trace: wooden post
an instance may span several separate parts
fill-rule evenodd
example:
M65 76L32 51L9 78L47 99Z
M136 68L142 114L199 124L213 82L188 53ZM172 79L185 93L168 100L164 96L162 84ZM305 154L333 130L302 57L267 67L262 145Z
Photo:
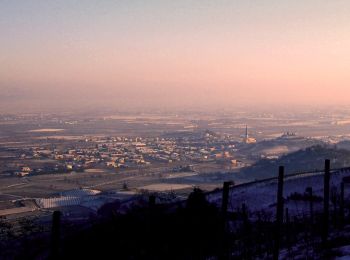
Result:
M344 183L342 180L341 184L340 199L340 222L342 226L344 223L344 217L345 219L344 212Z
M326 245L329 231L329 203L330 183L330 160L328 159L326 160L325 161L325 165L324 184L324 204L323 221L322 240L324 245Z
M310 201L309 202L310 210L309 208L310 212L310 222L312 226L314 221L313 210L313 191L312 187L307 187L306 189L306 193L307 192L309 196L308 196Z
M223 183L222 205L222 209L221 207L223 219L222 226L223 238L224 242L223 245L223 249L221 258L224 259L228 259L230 254L229 246L228 241L226 236L227 224L227 214L229 198L229 190L230 186L233 182L228 181Z
M228 207L229 197L229 188L232 183L233 182L224 182L223 187L222 204L222 213L223 213L225 217L227 212Z
M290 224L289 214L289 210L287 207L285 210L285 226L286 238L286 242L289 249L290 246L290 226L289 228Z
M156 203L156 196L154 195L150 195L149 198L149 206L150 208L154 208L154 207Z
M276 224L275 243L274 247L273 258L274 260L278 260L281 240L281 226L283 222L283 192L284 172L284 167L280 165L279 170L278 180L277 201Z
M242 205L242 216L245 221L246 215L246 205L244 202Z
M52 225L51 244L51 259L59 259L59 252L60 242L61 216L61 212L59 211L54 211L53 214L52 221Z
M241 215L243 222L243 231L245 235L244 234L243 243L243 253L244 259L251 259L250 253L251 253L251 236L248 223L248 217L247 212L246 205L244 202L242 205Z
M250 228L248 227L249 225L249 218L247 208L245 203L243 203L242 206L242 214L244 226L244 227L246 231Z
M333 188L335 189L331 189L330 196L330 200L332 201L334 209L333 212L333 223L335 227L336 227L338 223L337 222L338 215L337 212L337 191L335 187Z

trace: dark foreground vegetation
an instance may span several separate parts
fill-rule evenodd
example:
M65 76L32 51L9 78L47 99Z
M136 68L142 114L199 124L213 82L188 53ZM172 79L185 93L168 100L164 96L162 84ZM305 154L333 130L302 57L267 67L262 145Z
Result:
M344 178L338 193L332 191L329 184L331 176L330 167L330 162L326 160L324 179L324 197L313 195L312 187L307 188L304 193L294 193L287 198L283 198L284 167L280 167L275 210L272 216L268 211L252 212L242 203L242 207L232 212L227 212L227 205L229 201L229 188L232 183L226 182L222 191L222 205L210 204L206 199L206 194L196 188L185 202L163 205L157 204L157 198L151 194L146 205L131 208L125 215L118 212L119 204L115 203L108 204L99 210L99 215L78 228L74 229L69 224L61 222L61 213L57 211L53 214L52 229L49 236L42 235L40 231L29 233L21 243L2 244L1 258L34 259L188 259L332 259L337 256L344 256L344 246L350 245L350 206L349 201L344 200L344 186L349 182L349 178ZM286 199L291 200L304 201L310 205L309 209L300 217L290 217L288 209L283 206ZM314 211L312 203L323 200L323 211ZM29 225L28 229L33 228Z

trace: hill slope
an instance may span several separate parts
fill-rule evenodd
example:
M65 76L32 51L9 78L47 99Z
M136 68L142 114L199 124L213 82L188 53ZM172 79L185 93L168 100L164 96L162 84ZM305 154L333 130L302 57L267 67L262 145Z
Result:
M281 165L285 167L286 174L309 171L318 170L322 170L324 167L324 159L331 159L331 167L333 168L350 167L350 150L340 149L335 148L332 146L325 146L317 145L285 155L280 158L276 160L271 160L263 159L259 161L250 167L244 169L239 173L240 177L255 179L262 179L277 176L278 167Z

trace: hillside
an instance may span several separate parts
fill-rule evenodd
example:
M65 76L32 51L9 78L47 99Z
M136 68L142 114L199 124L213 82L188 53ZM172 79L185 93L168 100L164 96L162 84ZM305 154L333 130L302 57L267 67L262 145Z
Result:
M336 145L338 149L341 149L350 150L350 141L342 141L340 142Z
M286 174L309 171L318 170L322 170L324 166L324 160L327 158L331 160L333 168L350 167L350 150L336 148L332 146L321 145L317 145L311 147L288 154L283 156L278 159L274 160L263 159L254 164L250 167L243 169L238 175L243 178L254 179L262 179L276 176L277 172L278 166L282 165L285 166Z
M239 154L244 154L252 156L254 158L264 156L275 156L273 155L281 156L290 153L295 152L299 150L318 145L322 145L326 144L323 141L315 139L297 136L289 136L287 137L283 136L278 138L269 140L265 140L258 142L254 144L245 145L239 148Z

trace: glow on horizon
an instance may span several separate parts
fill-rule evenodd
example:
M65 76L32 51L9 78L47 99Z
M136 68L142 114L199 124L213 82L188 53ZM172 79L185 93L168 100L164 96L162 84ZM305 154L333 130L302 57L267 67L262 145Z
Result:
M195 103L202 104L228 104L234 102L245 104L275 104L279 103L302 104L312 103L321 104L347 103L350 92L350 1L344 1L212 1L85 1L5 0L0 2L0 32L1 37L0 90L5 94L1 99L6 102L6 95L38 102L42 102L53 95L65 100L73 99L82 102L93 99L100 100L121 100L125 102L150 104L157 102L162 105L173 104L181 106Z

